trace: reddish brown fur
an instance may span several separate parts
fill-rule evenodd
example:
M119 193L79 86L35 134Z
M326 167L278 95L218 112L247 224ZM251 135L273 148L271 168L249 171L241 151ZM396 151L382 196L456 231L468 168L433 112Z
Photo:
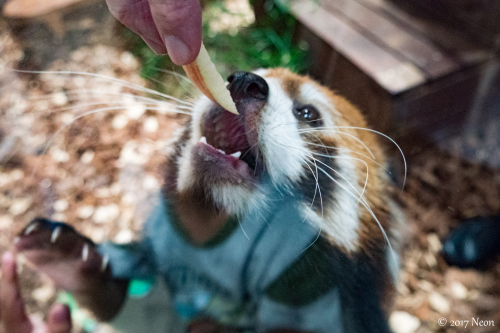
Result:
M292 98L298 95L300 86L305 83L314 85L320 92L330 100L333 107L330 113L336 125L340 127L340 131L344 132L356 137L370 149L374 156L374 160L381 165L385 165L385 159L383 149L378 141L375 133L366 130L362 130L346 127L368 128L365 119L359 110L343 97L336 94L329 89L317 83L307 76L300 76L285 69L270 69L266 74L266 77L279 78L282 82L282 87ZM391 222L388 205L387 192L387 178L383 169L372 160L359 156L355 156L363 159L368 167L368 183L364 195L366 201L379 221L384 230L389 230ZM369 254L373 254L373 249L386 243L380 227L373 217L361 204L360 206L359 251ZM324 144L333 147L346 147L353 151L369 155L365 148L355 139L347 135L337 135L325 131L321 131L316 133ZM367 170L365 164L359 161L355 163L360 188L364 187ZM322 113L330 110L321 110Z

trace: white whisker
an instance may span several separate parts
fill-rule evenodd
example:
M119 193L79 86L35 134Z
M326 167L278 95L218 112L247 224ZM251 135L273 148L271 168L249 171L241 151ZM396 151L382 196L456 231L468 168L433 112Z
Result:
M165 83L159 80L149 76L145 78L147 79L147 80L161 86L166 87ZM187 89L184 89L189 95L192 99L193 97L192 92ZM174 76L177 80L177 81L182 88L182 85L178 78ZM193 83L192 85L194 85Z
M322 231L320 228L318 231L318 233L315 239L305 248L296 256L299 257L307 250L314 245L319 238L320 238Z
M313 153L314 155L318 155L324 157L326 157L332 159L346 159L359 161L365 165L366 169L366 174L365 181L358 203L359 205L359 202L363 196L365 192L368 183L369 175L369 169L368 164L364 160L357 158L349 156L331 156L317 153ZM318 160L318 162L319 162L335 172L335 170L329 166L322 162Z
M331 127L321 127L313 129L305 130L303 132L325 131L330 131L339 128L351 129L368 131L379 135L387 139L393 143L396 146L400 153L402 157L404 164L404 176L403 189L405 185L407 177L407 164L406 159L402 150L400 146L396 143L394 139L391 138L387 135L378 131L367 128L348 126L335 126Z
M184 91L192 98L196 97L193 94L193 90L190 90L184 87L183 82L182 84L181 79L196 89L196 85L187 77L178 73L173 70L169 70L157 68L153 68L156 70L160 72L168 74L174 76L174 77L177 81L180 87L184 89Z
M371 150L365 143L355 136L349 133L344 132L335 130L333 131L330 130L331 132L345 135L355 140L359 143L369 152L373 159L375 158L375 156ZM308 130L299 130L300 133L307 133L315 131L317 129L312 129Z
M311 198L311 203L310 208L312 208L314 201L316 197L316 193L319 193L321 210L321 215L322 217L324 213L323 204L323 200L319 183L318 174L318 169L315 161L313 161L316 170L316 174L309 165L308 161L307 161L297 154L295 154L291 152L293 154L303 161L307 167L308 167L312 174L316 182L315 190L312 200ZM304 222L306 218L307 217L304 217ZM295 148L300 149L297 147L292 147Z
M172 113L178 110L192 110L193 105L179 105L168 101L158 100L151 98L125 93L112 93L96 92L95 97L100 97L105 96L127 98L132 98L135 102L139 102L143 105L147 107L151 105L160 106L166 106L172 109ZM61 112L73 109L89 107L106 104L121 105L125 108L129 106L129 102L117 99L113 100L105 101L96 101L85 103L78 102L74 105L53 109L50 111L55 112Z
M174 76L179 79L183 79L184 81L188 83L194 87L196 87L196 85L187 77L172 70L163 69L159 68L154 68L154 70L164 73L173 75Z
M392 247L392 246L386 232L385 231L382 225L364 198L362 198L362 205L370 214L374 219L378 225L383 235L383 236L387 243L395 264L398 265L398 262L396 254ZM337 185L345 190L348 194L357 197L354 195L349 191L329 174L323 169L320 167L318 167L320 171L321 171L328 177L333 181L337 183ZM354 190L357 192L356 188Z
M316 161L322 164L333 172L346 182L348 186L352 189L352 191L347 188L331 175L324 169L316 164L315 163L316 168L324 174L339 186L343 190L349 195L357 199L357 205L360 204L369 212L378 225L389 247L393 259L397 264L397 258L386 232L382 225L376 216L366 200L363 195L366 189L368 181L368 166L366 162L358 158L347 156L345 157L352 159L360 161L366 165L367 171L367 175L363 189L361 193L357 190L355 186L349 181L339 172L329 166L323 162L313 157L311 152L297 147L286 145L278 141L279 144L285 147L293 148L298 150L304 153ZM294 153L288 150L292 154Z
M242 224L240 220L239 221L239 217L238 219L237 217L238 223L243 233L248 240L250 240L250 237L249 237L244 229Z
M366 155L344 147L330 147L325 145L321 145L307 142L306 144L327 149L338 150L343 152L352 153L363 157L371 161L381 168L386 172L389 174L391 174L390 170L389 170L384 166L378 162L374 159Z
M33 71L21 70L13 69L13 71L22 73L43 74L69 75L79 75L84 76L93 77L119 83L126 87L136 91L140 91L148 93L153 95L162 97L167 99L171 99L181 104L185 104L190 105L191 103L182 100L171 96L166 94L161 93L152 89L145 88L140 85L128 82L127 81L108 76L98 74L76 71Z
M348 183L354 188L346 178L340 174L340 173L321 161L315 158L314 158L313 154L333 159L342 157L343 158L360 161L360 162L364 163L365 167L366 167L367 171L365 182L362 193L358 199L361 200L361 198L365 191L366 187L368 183L368 172L369 168L366 162L361 159L353 157L347 156L333 156L325 155L317 153L313 153L309 151L306 149L304 149L297 147L286 145L278 141L277 142L277 143L285 147L295 148L296 149L304 153L310 158L314 161L316 161L324 165L330 169L343 179ZM300 156L296 155L297 156L303 161L304 161ZM316 179L317 184L318 184L318 180ZM317 167L316 163L315 166Z

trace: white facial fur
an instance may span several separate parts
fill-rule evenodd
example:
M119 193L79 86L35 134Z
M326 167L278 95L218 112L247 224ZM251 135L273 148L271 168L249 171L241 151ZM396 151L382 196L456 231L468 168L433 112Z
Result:
M268 171L272 181L276 184L285 185L289 181L295 181L299 179L303 172L303 163L305 145L298 131L298 121L293 114L293 101L284 91L279 80L275 78L266 78L269 88L268 106L261 112L261 123L259 129L259 143L265 162Z
M214 186L211 191L214 202L224 208L228 214L235 214L241 216L255 209L266 209L266 204L265 199L266 197L264 188L258 188L252 191L241 186L223 185L218 186Z
M178 160L179 173L177 187L178 192L183 192L194 186L193 182L195 178L193 173L197 171L192 166L191 155L191 151L200 139L201 138L200 125L203 114L210 109L213 104L209 99L202 95L194 106L192 114L191 131L191 137L185 148L182 152L182 154Z
M358 248L359 242L358 234L359 228L359 209L363 204L360 198L362 192L357 185L358 178L354 169L354 165L349 155L343 153L336 156L336 162L337 168L335 173L337 177L334 196L335 198L331 206L320 214L315 213L307 206L308 221L324 233L340 247L347 251L354 251ZM321 167L326 170L325 166Z
M299 179L303 172L302 164L305 157L303 153L305 146L298 132L298 122L292 112L293 102L282 89L280 80L273 78L266 78L269 88L268 105L261 112L261 122L259 126L258 133L260 150L263 155L269 175L274 183L284 185L288 180L295 181ZM209 110L212 102L203 96L194 106L191 126L192 134L179 160L179 176L177 188L181 193L193 186L193 170L190 155L191 150L201 138L200 125L203 114ZM218 198L232 196L230 195L221 195L222 190L218 188ZM266 70L260 70L256 72L263 76ZM241 189L236 192L241 193Z
M197 102L193 109L192 121L190 125L191 133L191 137L183 150L181 155L178 160L178 168L179 172L177 186L178 192L183 192L189 190L194 184L195 176L194 174L196 171L192 165L191 152L202 136L200 125L204 114L210 110L214 103L203 95ZM258 198L263 196L263 189L259 188L252 190L243 185L213 185L208 191L207 195L211 195L215 204L224 209L229 214L233 214L242 215L246 213L251 209L258 206Z
M300 134L299 123L293 114L294 101L284 90L280 78L266 78L266 70L258 70L257 74L265 78L269 87L268 105L260 112L260 121L258 129L258 145L271 180L278 188L285 188L297 181L307 172L322 172L315 167L310 158L312 156ZM348 251L355 251L358 245L359 218L358 213L361 206L359 196L363 189L358 187L358 177L355 171L355 162L347 151L336 151L335 161L338 183L335 187L334 202L324 215L312 211L306 202L304 206L305 214L310 223L326 234L341 247ZM251 189L247 186L226 184L209 189L215 203L226 210L230 214L244 214L252 207L257 207L263 204L262 188ZM192 135L178 162L179 168L178 191L184 191L193 186L194 172L190 153L201 137L200 124L203 114L209 110L212 102L203 97L195 104L191 126ZM306 83L300 87L299 96L292 96L301 103L315 105L321 114L324 128L335 126L334 119L338 114L329 98L320 92L314 84ZM327 166L316 164L326 171ZM308 162L311 170L303 167ZM342 135L332 132L331 136Z
M323 94L318 90L316 86L310 83L306 83L301 86L299 96L299 100L305 103L309 103L314 105L320 110L321 114L323 123L323 127L331 127L335 125L330 113L332 113L337 116L339 116L339 112L335 108L331 101ZM329 110L329 112L321 112L323 110Z
M348 147L337 147L334 157L336 168L333 172L337 177L335 189L333 207L329 207L319 215L311 211L307 214L314 217L309 220L340 247L347 251L354 251L358 248L359 242L359 211L364 203L362 198L363 188L359 186L359 177L356 171L357 156L353 155L349 152ZM341 129L335 130L336 123L334 119L341 116L330 99L319 91L314 84L306 83L301 86L300 91L300 97L301 103L312 104L320 111L323 123L321 131L331 137L338 137L344 135ZM317 167L325 171L317 170L312 165L313 172L319 173L328 171L325 165L317 164Z

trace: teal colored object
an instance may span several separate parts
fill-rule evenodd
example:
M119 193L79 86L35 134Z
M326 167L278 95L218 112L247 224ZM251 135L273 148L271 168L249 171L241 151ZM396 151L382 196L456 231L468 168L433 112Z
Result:
M70 308L72 319L75 323L82 327L85 332L94 332L98 327L98 323L94 320L88 317L86 313L81 309L79 307L75 299L71 293L67 292L58 292L58 302L65 304ZM152 278L153 279L135 280L131 280L128 287L128 293L130 297L141 298L147 295L150 291L154 285L156 279Z
M85 332L93 332L97 329L98 325L93 319L89 318L83 310L79 308L77 303L72 294L68 292L58 292L58 302L65 304L70 308L72 320L80 326L82 327Z
M155 283L155 279L153 277L152 279L148 279L140 280L136 279L132 280L129 282L128 291L128 295L135 298L141 298L147 295L152 288Z

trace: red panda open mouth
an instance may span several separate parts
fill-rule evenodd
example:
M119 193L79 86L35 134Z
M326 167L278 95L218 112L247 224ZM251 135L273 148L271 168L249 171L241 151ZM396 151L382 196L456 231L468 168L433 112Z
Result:
M198 144L206 145L215 149L210 151L213 153L217 152L228 161L233 163L236 169L240 162L244 162L255 174L256 164L256 159L252 147L247 138L245 126L243 125L239 116L225 111L214 110L207 115L204 120L202 126L202 137Z

